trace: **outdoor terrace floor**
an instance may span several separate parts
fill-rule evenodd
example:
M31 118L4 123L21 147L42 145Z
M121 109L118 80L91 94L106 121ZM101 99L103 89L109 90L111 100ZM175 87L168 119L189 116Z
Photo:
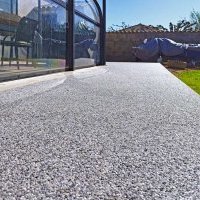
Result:
M137 199L200 199L200 96L194 92L159 64L129 63L108 63L107 66L97 67L30 79L0 84L0 195L2 199L22 198L27 199Z
M15 63L9 66L9 62L4 62L4 66L0 66L0 82L11 81L9 80L14 80L31 77L41 75L49 74L57 72L62 72L66 71L65 68L65 60L58 60L57 59L57 63L59 61L63 64L59 67L55 66L54 62L56 61L52 59L47 62L51 63L48 68L48 64L42 61L38 64L34 65L37 67L34 67L30 61L28 65L26 65L24 61L24 63L19 63L19 69L16 63L15 65ZM74 64L75 62L75 68L78 69L87 68L84 66L94 66L95 61L93 59L85 58L77 58L79 59L75 59Z

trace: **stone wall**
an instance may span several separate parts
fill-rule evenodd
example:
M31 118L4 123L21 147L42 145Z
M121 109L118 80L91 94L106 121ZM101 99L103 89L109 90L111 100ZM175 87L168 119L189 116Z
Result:
M133 46L137 46L143 42L146 38L148 39L158 37L171 39L177 42L186 43L200 43L200 32L115 32L107 33L106 44L106 53L107 61L111 61L128 62L135 61L135 57L132 54L132 48Z

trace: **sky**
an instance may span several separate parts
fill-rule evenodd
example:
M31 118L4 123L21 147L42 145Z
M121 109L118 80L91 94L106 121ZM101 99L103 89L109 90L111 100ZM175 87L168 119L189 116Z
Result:
M170 22L175 23L179 20L184 19L190 19L190 12L194 9L200 12L200 0L107 0L107 28L114 24L118 25L124 22L129 25L134 25L140 23L148 25L153 25L155 26L160 24L168 28Z

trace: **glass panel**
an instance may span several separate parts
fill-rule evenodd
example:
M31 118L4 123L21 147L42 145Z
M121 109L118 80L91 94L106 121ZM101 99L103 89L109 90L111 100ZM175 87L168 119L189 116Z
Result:
M97 0L98 3L102 10L103 6L103 0Z
M92 19L97 22L100 22L99 14L95 4L93 0L75 0L75 10L76 10L91 18Z
M65 70L67 63L67 31L68 21L66 7L67 0L0 0L0 37L1 43L0 54L1 62L0 75L5 72L19 74L22 72L29 72L33 71L58 69ZM75 43L75 63L76 67L89 66L99 64L100 60L100 20L96 5L93 0L74 0L75 4L75 21L74 25Z
M66 35L67 17L66 10L61 4L66 5L66 0L59 0L61 5L56 3L51 0L18 0L18 8L15 14L8 13L5 15L0 13L0 35L1 39L5 39L1 46L4 46L4 48L0 48L0 52L1 58L3 55L3 62L1 67L2 71L8 69L8 65L10 65L9 69L11 69L21 71L61 69L65 70L66 64L66 44ZM8 0L0 0L0 1L0 5L4 5L4 9L6 9L9 13L8 6ZM16 7L16 0L10 0L15 3L15 9ZM3 9L3 6L0 7ZM1 4L3 2L5 4ZM14 9L14 3L13 6Z
M82 18L78 16L75 16L75 68L79 68L89 66L97 65L99 62L99 53L100 33L100 28Z
M16 14L16 1L18 0L0 0L0 12L3 12Z

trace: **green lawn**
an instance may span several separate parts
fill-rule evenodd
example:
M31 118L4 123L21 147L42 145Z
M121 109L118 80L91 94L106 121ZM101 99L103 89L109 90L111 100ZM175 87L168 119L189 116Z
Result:
M176 76L190 87L199 94L200 94L200 70L189 70L185 71L178 71L174 73Z

